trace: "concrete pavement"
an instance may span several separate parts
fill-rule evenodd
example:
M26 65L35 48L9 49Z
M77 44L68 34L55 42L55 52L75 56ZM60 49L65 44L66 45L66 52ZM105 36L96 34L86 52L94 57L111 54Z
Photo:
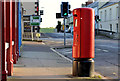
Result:
M72 69L72 64L70 62L63 58L51 51L49 47L45 45L43 44L45 43L31 42L23 42L23 50L20 58L17 64L14 65L14 72L12 77L10 78L14 78L31 79L54 79L52 78L57 79L65 79L70 78Z
M65 80L71 81L75 81L73 80L77 81L77 79L82 79L82 81L86 79L93 79L97 78L98 79L99 74L95 73L95 74L97 77L90 78L86 77L84 78L78 77L80 78L76 77L73 77L72 74L72 63L68 60L64 58L52 51L48 45L44 45L46 44L42 42L30 42L24 41L23 44L21 53L22 53L17 64L14 64L13 75L14 76L8 77L8 81L33 81L31 80L35 81L39 80L44 81L43 79L47 79L45 80L48 81L51 79L55 79L52 81L56 80L67 81ZM104 78L103 76L102 78Z

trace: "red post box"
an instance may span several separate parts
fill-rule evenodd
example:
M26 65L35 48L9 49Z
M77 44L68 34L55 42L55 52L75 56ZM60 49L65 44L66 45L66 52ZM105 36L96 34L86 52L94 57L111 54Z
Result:
M94 69L94 61L91 59L94 58L94 10L91 8L76 8L78 9L74 9L73 12L73 20L74 30L73 45L73 49L72 54L73 58L75 58L74 62L73 63L73 75L84 76L88 77L93 75Z
M13 49L13 63L16 64L17 60L16 47L16 20L15 19L16 13L15 9L16 9L15 3L17 3L13 1L12 4L12 41L14 42Z
M6 38L6 4L5 0L3 0L2 3L2 81L6 81L7 79L7 75L6 62L6 52L5 48L6 44L5 46Z
M13 65L12 52L12 1L7 1L6 4L6 15L7 13L6 18L6 42L9 43L9 48L7 50L7 64L8 76L11 76L13 73Z

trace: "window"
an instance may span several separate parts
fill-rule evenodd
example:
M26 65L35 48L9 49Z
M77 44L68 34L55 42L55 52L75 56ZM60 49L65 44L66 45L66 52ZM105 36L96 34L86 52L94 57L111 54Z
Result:
M100 18L102 22L102 10L100 13Z
M106 22L107 11L105 9L105 20Z
M116 7L116 19L118 19L118 7Z
M110 31L112 31L112 24L110 24Z
M111 17L109 17L111 21L112 19L112 9L110 7L110 11L109 16Z
M116 30L118 34L118 22L116 25Z
M100 23L100 27L102 30L102 25Z

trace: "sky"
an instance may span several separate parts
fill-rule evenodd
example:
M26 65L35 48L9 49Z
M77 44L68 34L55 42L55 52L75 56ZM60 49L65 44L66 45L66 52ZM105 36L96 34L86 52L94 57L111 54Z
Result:
M57 21L63 21L63 19L56 19L56 13L60 13L60 8L61 2L69 2L70 6L71 4L71 10L70 8L71 11L76 8L80 8L82 3L86 2L88 0L39 0L40 2L39 1L39 6L40 10L44 10L44 15L41 16L42 20L40 27L42 28L49 27L56 27L57 23Z

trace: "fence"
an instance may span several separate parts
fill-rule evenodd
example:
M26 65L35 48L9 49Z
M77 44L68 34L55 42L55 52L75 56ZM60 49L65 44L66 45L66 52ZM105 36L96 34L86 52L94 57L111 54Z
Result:
M32 37L34 41L35 40L38 38L36 36L37 32L24 32L23 35L23 40L32 40Z

